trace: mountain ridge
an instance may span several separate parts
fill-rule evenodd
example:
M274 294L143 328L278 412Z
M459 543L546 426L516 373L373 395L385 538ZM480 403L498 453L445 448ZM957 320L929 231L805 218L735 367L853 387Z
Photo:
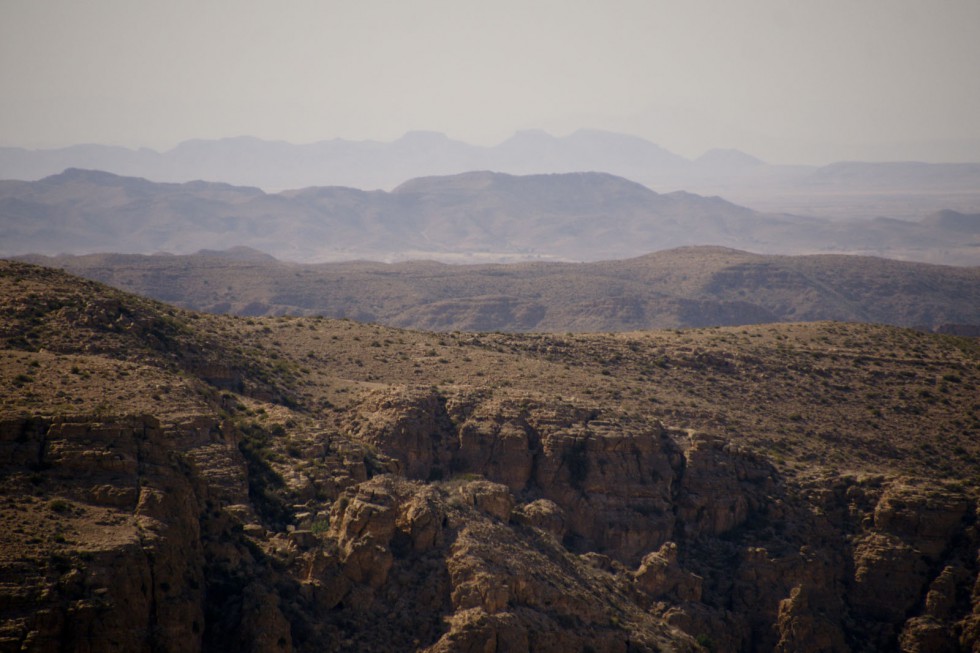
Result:
M0 178L35 180L71 167L104 169L117 174L173 183L201 179L264 188L268 193L311 186L344 186L368 189L390 189L411 178L454 174L480 168L515 174L553 173L597 170L625 177L661 191L686 190L703 195L720 195L757 210L855 218L890 215L908 220L946 207L968 213L980 211L980 164L860 163L841 162L822 166L783 165L761 162L750 154L716 148L691 161L637 136L585 129L558 138L540 130L519 132L495 146L478 146L456 141L439 132L410 132L391 142L360 141L337 138L299 145L250 137L188 140L166 151L98 146L75 146L54 150L0 149ZM945 193L946 205L936 205L936 192Z
M544 262L497 265L454 265L419 261L390 264L359 262L307 265L285 263L256 254L246 256L209 252L178 256L100 255L49 258L29 257L32 262L53 266L130 291L197 310L244 315L320 315L376 322L398 327L447 331L609 331L827 320L882 323L933 330L955 325L980 327L980 267L966 268L843 255L765 256L723 247L686 247L643 255L632 259L579 263Z
M411 180L392 192L320 186L268 195L257 188L210 182L160 183L108 173L71 169L36 182L0 181L0 255L83 253L95 251L188 253L202 249L222 250L235 245L249 246L285 260L312 261L355 259L398 260L427 257L449 261L566 260L589 261L627 257L678 246L713 244L777 254L845 252L954 263L975 261L980 243L963 239L961 229L950 229L945 222L922 223L903 221L835 221L819 218L756 212L718 197L705 197L684 191L658 193L638 183L607 173L586 172L515 175L483 171Z

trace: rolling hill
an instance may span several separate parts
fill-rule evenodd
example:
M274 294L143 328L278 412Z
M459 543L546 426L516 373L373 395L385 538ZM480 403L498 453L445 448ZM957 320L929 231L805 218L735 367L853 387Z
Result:
M322 315L410 328L449 331L605 331L827 320L879 323L933 329L980 325L980 268L960 268L855 256L762 256L725 248L695 247L659 252L632 259L589 263L530 263L499 265L452 265L420 261L391 264L360 262L312 265L286 264L255 251L242 249L182 256L100 255L30 259L121 288L195 310L242 315ZM452 196L441 201L451 206Z

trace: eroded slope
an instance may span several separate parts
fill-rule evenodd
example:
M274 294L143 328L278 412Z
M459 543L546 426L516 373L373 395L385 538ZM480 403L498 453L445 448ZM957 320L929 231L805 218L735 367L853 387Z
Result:
M3 402L0 408L2 650L425 650L436 651L695 650L972 650L980 637L980 596L977 592L978 352L974 341L885 327L828 323L607 335L431 334L315 318L234 318L186 313L41 268L3 262L0 272Z

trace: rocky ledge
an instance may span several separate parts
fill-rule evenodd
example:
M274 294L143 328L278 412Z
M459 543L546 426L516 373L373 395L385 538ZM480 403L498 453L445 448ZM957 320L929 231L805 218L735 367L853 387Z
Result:
M980 642L980 585L977 581L977 498L966 487L905 477L837 474L788 481L767 461L722 439L589 410L581 406L402 387L365 394L339 432L309 432L298 457L319 462L294 478L276 471L290 466L249 446L258 434L206 416L178 424L162 424L152 417L7 420L0 427L4 499L0 650L361 651L656 651L660 650L773 651L970 650Z

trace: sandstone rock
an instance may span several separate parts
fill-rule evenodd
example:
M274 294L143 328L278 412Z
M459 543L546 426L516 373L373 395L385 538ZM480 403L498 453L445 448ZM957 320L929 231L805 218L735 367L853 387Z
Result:
M686 536L720 535L744 523L751 512L760 509L773 487L774 472L771 466L745 453L732 451L723 440L695 434L685 452L685 463L677 512Z
M516 522L540 529L550 534L560 541L564 538L567 531L566 524L566 517L563 510L555 503L547 499L539 499L518 507L513 514L513 518Z
M523 647L499 648L497 636L501 624L480 608L472 608L455 612L449 622L449 631L435 644L427 649L425 653L493 653L504 650L514 653L522 652L528 650L526 642ZM511 628L512 634L515 629Z
M419 552L426 551L441 545L444 539L443 527L446 518L445 512L433 495L434 491L430 489L422 490L403 505L396 520L396 526L399 532L403 532L410 542L414 551Z
M542 435L542 451L536 463L535 483L543 495L561 507L567 516L567 532L581 542L580 548L606 551L625 562L635 562L645 552L658 547L672 535L675 518L671 506L671 487L676 478L675 466L681 457L665 432L635 432L624 424L621 429L606 425L586 427L572 424L569 428Z
M385 454L397 458L409 478L422 478L450 467L457 473L477 474L519 493L527 492L554 502L566 513L565 533L580 543L580 549L598 548L635 563L644 553L661 545L673 533L672 488L683 462L682 455L667 432L660 428L638 427L613 420L598 421L590 411L567 405L543 405L530 401L487 399L481 394L452 396L443 405L431 390L402 390L372 394L358 406L356 436L376 444Z
M335 534L340 550L345 573L356 583L366 583L375 589L385 583L392 564L392 554L388 546L395 531L397 512L397 495L393 492L391 478L379 478L375 482L362 484L347 500L338 501L331 516L331 527Z
M663 604L652 609L655 614L659 614L667 623L683 632L690 634L701 647L701 650L730 651L753 650L752 640L749 629L743 619L727 610L714 609L702 603L691 602L682 604Z
M926 585L928 568L921 555L915 548L894 535L876 532L863 537L854 550L855 565L852 603L859 607L860 613L867 618L883 622L897 623L918 601L922 588Z
M795 586L787 599L780 601L776 628L779 638L774 650L780 653L793 653L842 652L850 651L840 624L838 611L833 609L839 603L839 599L826 592L815 591L804 585Z
M965 615L961 623L962 632L960 638L961 647L967 650L977 650L980 646L980 575L977 575L974 579L972 590L970 594L970 598L971 610L969 614ZM978 550L975 562L980 564L980 550Z
M276 593L257 585L247 587L243 597L242 619L238 637L234 644L234 650L253 653L266 653L272 651L283 651L290 653L293 649L289 622L285 617L280 607L280 599Z
M450 430L445 408L436 393L428 389L399 388L393 391L379 391L366 396L357 410L363 422L355 427L354 436L377 447L384 454L400 462L401 466L400 473L411 479L439 478L448 475L454 444L445 440Z
M479 473L496 482L506 485L515 494L525 489L531 477L534 457L539 447L537 434L527 422L526 410L519 406L506 402L489 402L479 404L467 410L466 418L456 429L457 451L452 462L455 469ZM458 404L452 408L458 411L462 409Z
M677 543L667 542L659 550L644 557L639 567L633 574L636 587L654 601L667 600L675 603L701 600L702 592L702 579L696 575L682 570L677 561Z
M508 521L514 506L514 498L506 486L501 484L484 481L473 481L460 486L457 493L464 502L480 512L491 516L504 522Z
M156 650L391 650L612 651L694 650L696 639L717 651L842 651L858 642L868 650L900 646L909 651L974 649L980 640L975 503L968 491L904 478L807 476L788 486L765 461L716 437L688 434L572 406L462 391L446 400L432 389L377 392L351 412L353 440L338 433L317 435L317 467L263 488L277 499L283 514L272 520L255 495L256 479L228 426L203 418L172 425L141 417L0 426L1 483L23 489L37 482L46 499L22 505L26 516L47 528L40 572L34 560L0 559L0 647L13 640L32 650L98 649L95 633L119 643L121 650L141 650L151 627ZM410 476L379 473L389 452ZM460 475L439 484L420 481L450 471Z
M876 530L895 535L913 544L917 550L931 561L935 561L947 546L952 533L959 527L966 513L972 506L967 498L957 493L943 492L902 482L897 482L889 485L874 509L874 526Z
M586 646L598 651L659 650L660 646L693 651L693 642L669 631L625 598L625 594L610 573L592 567L563 551L554 539L524 540L515 538L514 532L498 521L470 520L457 537L447 561L451 580L454 614L448 631L431 650L455 650L452 646L470 647L483 636L503 650L550 651L576 650ZM560 569L575 569L573 573L563 573ZM633 625L627 636L626 623Z
M298 529L289 533L289 538L299 549L312 549L317 543L317 537L312 531L305 529Z
M959 565L947 565L937 577L931 583L925 598L925 610L926 614L937 619L947 619L953 616L958 599L958 589L970 579L970 571Z

